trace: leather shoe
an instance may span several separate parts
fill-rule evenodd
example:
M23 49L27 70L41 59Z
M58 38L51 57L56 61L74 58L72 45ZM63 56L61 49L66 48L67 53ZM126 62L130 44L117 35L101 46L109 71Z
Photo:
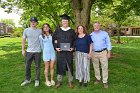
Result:
M74 88L74 84L71 82L69 82L69 86L72 90Z
M104 83L104 88L107 89L108 89L108 83Z
M81 88L82 84L82 82L79 82L79 88Z
M87 83L84 83L84 87L87 87Z
M97 80L93 83L96 85L100 83L100 80L95 79Z
M55 84L55 88L59 88L61 86L61 82L57 81L56 86Z

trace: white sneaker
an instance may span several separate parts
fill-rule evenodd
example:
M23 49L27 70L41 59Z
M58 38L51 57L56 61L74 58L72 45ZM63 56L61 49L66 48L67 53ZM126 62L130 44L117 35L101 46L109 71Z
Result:
M51 85L54 86L55 85L55 81L53 80L51 80Z
M49 87L51 86L51 82L50 81L46 81L48 82L45 82L45 85Z
M24 86L30 83L32 81L30 80L25 80L22 84L21 82L21 86Z
M38 87L39 85L39 81L37 80L35 80L35 87Z

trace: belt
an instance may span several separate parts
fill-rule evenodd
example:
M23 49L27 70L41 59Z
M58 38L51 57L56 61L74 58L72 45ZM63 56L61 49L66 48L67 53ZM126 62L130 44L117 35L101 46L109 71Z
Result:
M102 49L104 50L94 51L95 52L101 52L105 50L107 50L107 48Z

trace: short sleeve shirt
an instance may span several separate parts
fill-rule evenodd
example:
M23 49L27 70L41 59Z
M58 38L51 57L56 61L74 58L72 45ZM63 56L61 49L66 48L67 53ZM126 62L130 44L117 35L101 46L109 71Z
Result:
M42 33L41 29L35 28L37 29L27 28L26 28L23 33L23 38L27 39L28 43L27 52L41 52L41 48L39 40L39 37Z
M84 52L85 53L89 53L90 47L91 42L92 43L91 37L89 35L85 35L85 36L81 38L77 37L76 42L76 51Z

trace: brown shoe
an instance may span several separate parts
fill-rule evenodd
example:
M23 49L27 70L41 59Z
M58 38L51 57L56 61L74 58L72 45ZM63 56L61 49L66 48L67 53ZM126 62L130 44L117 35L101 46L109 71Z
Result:
M108 83L104 83L104 88L107 89L108 89Z
M93 83L96 85L100 83L100 80L95 79L97 80Z
M61 86L61 82L57 81L56 86L55 84L55 88L59 88Z
M69 82L69 86L72 90L74 88L74 84L71 82Z

